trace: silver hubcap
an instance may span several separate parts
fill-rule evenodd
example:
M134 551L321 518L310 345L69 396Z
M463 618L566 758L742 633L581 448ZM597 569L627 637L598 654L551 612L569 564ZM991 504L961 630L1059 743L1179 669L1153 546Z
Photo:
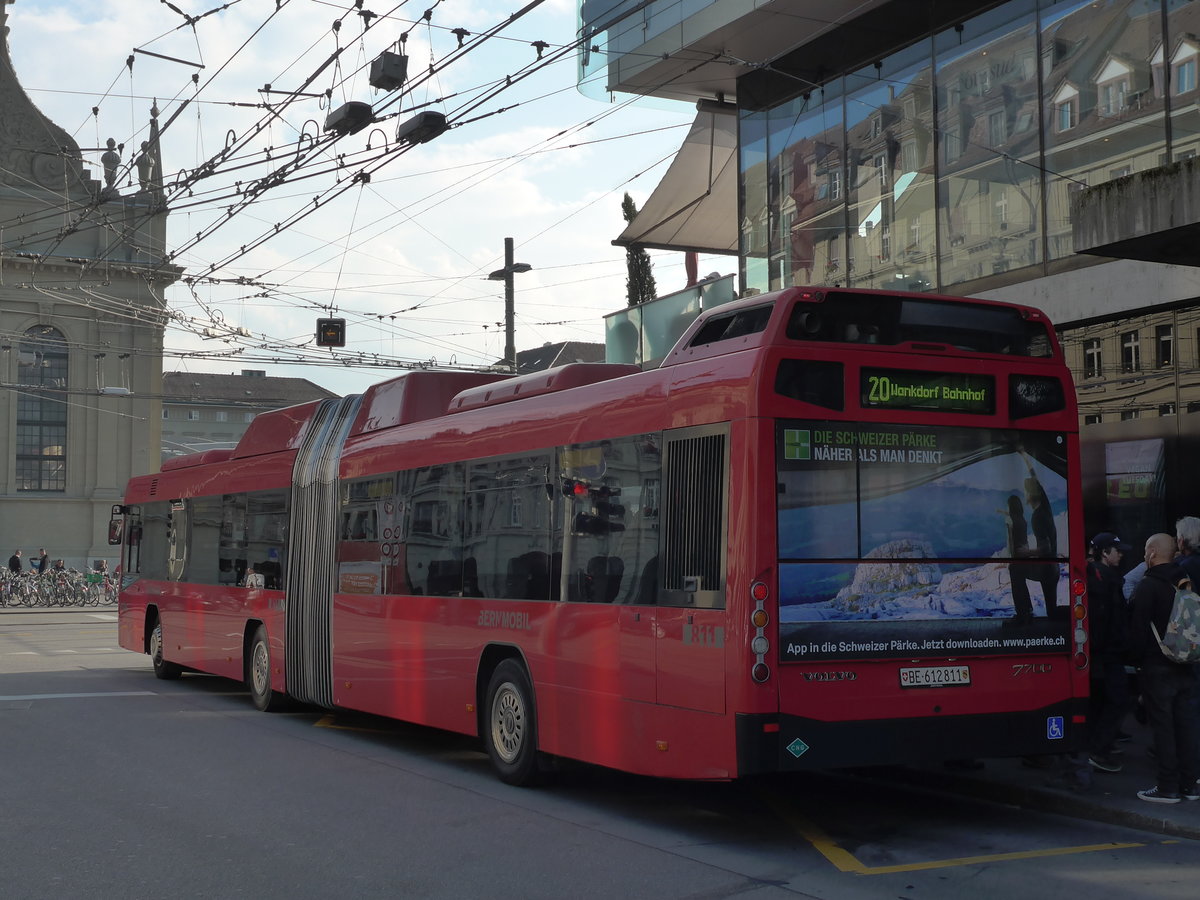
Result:
M525 737L525 714L521 696L511 683L505 683L498 690L492 704L491 731L493 744L500 758L506 763L510 764L515 761L522 748Z
M270 689L269 653L265 642L257 642L254 647L251 674L253 691L260 696L264 696Z

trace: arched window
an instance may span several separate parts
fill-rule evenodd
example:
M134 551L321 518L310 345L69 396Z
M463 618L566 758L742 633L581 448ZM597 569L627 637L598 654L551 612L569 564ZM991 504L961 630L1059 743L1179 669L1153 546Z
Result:
M18 491L41 491L62 492L66 490L67 408L65 391L68 385L68 348L63 335L50 326L37 326L26 331L19 349L17 381L23 388L18 395L16 455L16 482Z

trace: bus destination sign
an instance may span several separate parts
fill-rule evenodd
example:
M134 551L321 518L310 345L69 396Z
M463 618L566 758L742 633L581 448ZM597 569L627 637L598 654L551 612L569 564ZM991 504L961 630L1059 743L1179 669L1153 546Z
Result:
M866 408L928 410L951 412L990 414L995 411L995 382L993 376L956 373L864 368L860 377L861 407Z

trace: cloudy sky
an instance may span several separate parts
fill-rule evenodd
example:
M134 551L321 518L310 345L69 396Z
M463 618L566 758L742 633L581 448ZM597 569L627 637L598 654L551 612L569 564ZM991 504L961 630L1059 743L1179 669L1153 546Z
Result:
M123 145L127 166L146 136L151 105L158 101L166 185L187 179L191 193L175 191L167 242L196 284L170 287L167 302L177 318L166 339L169 355L165 370L231 372L260 367L275 375L300 375L341 393L355 392L398 372L389 362L483 367L504 355L503 286L485 276L503 265L504 237L515 238L516 259L534 267L516 278L516 349L559 340L603 341L603 316L625 306L624 250L610 245L624 226L619 207L625 190L640 204L660 179L695 114L692 106L606 95L598 83L585 96L576 88L578 60L573 50L578 5L570 0L548 0L510 22L517 6L484 0L367 0L361 5L314 0L176 0L133 4L87 0L18 0L9 7L9 49L20 81L38 107L86 148L103 148L110 136ZM327 114L349 100L371 103L380 124L332 142L320 132ZM421 109L444 113L453 127L434 141L398 151L395 128ZM368 84L368 67L383 51L408 55L408 83L402 91L379 92ZM335 366L330 353L312 348L315 319L330 313L347 319L348 347ZM683 254L652 252L660 295L685 284ZM734 271L734 259L701 259L701 273ZM247 188L282 172L280 182L247 198ZM84 153L96 179L102 177L98 149ZM126 192L137 188L132 166L119 183ZM197 180L197 169L215 160L214 174Z

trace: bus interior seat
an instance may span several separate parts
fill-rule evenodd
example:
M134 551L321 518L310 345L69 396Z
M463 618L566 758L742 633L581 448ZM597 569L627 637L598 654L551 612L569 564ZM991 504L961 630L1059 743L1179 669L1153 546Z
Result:
M618 595L624 571L624 562L620 557L606 556L596 556L589 559L581 579L580 599L586 602L612 603Z
M276 560L267 560L255 565L255 572L263 576L264 587L268 589L283 589L281 573L281 564ZM245 560L238 560L240 577L239 582L244 581L245 569Z
M656 555L649 560L643 569L639 580L636 598L635 602L640 605L656 605L658 597L658 556Z
M462 589L462 561L455 559L447 560L432 560L429 564L427 583L427 593L432 596L449 596L460 593Z
M878 343L879 339L879 329L877 325L865 323L855 323L851 322L846 325L846 341L854 343Z
M509 560L505 594L506 599L547 599L549 595L549 574L548 555L542 551L531 551Z
M550 595L550 601L557 602L561 600L562 557L562 553L556 550L551 556L551 568L549 581Z
M478 567L475 557L467 557L463 560L462 569L462 595L466 597L482 597L483 593L479 585L478 576Z

